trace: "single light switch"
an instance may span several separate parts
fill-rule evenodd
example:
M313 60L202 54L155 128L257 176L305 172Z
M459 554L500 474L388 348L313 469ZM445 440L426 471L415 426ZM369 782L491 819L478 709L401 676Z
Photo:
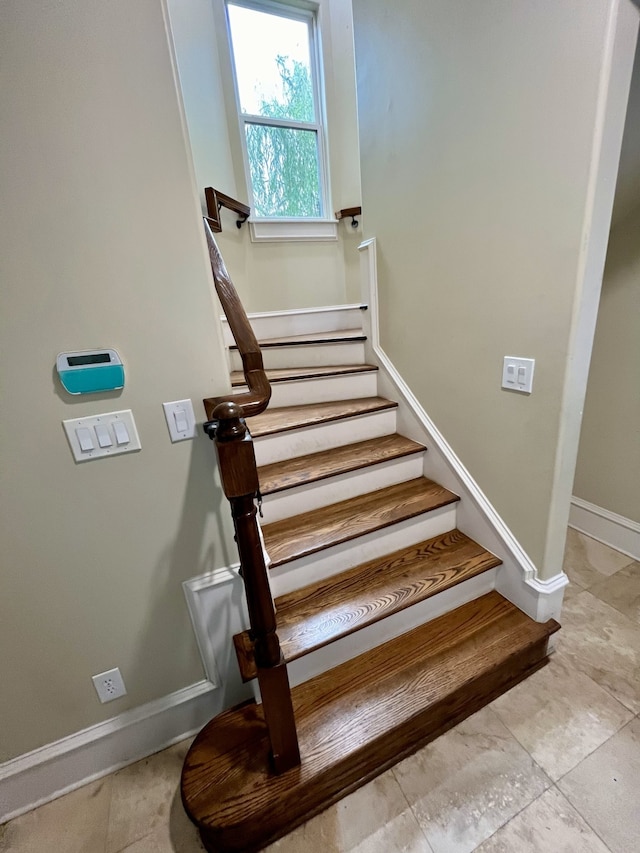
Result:
M103 424L95 425L95 431L98 441L100 448L106 448L111 447L113 443L109 430L107 426Z
M187 414L184 409L176 409L174 413L176 428L179 433L183 433L187 430L189 425L188 422Z
M186 399L172 402L163 403L164 412L167 425L172 442L176 442L195 437L195 416L191 399Z
M113 428L116 440L117 445L121 446L129 443L130 437L126 425L123 421L115 420L113 422Z
M80 427L75 430L79 445L82 452L89 452L95 448L90 431L87 427Z

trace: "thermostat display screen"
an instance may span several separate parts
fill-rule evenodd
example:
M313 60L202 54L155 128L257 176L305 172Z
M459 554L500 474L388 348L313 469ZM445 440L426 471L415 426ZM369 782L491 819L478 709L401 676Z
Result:
M111 358L109 353L99 353L95 354L91 354L75 356L67 356L68 366L74 366L89 365L105 363L110 363Z
M70 394L88 394L118 390L124 388L125 379L124 368L119 355L114 349L101 348L99 349L58 353L56 361L56 369L63 388Z

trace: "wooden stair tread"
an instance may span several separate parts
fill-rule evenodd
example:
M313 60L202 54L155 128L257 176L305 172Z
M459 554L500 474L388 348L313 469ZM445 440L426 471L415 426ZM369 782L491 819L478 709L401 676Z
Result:
M251 434L255 438L281 432L372 413L390 409L397 408L397 403L381 397L371 397L340 401L332 401L267 409L264 413L251 418L248 422Z
M327 344L361 342L366 340L366 337L362 331L357 329L351 329L349 330L339 330L331 332L319 332L259 340L258 342L261 348L270 348L303 345ZM233 344L228 348L231 350L238 350L237 345Z
M275 383L280 382L348 375L373 372L378 370L377 366L366 364L352 364L350 365L318 366L291 368L267 369L266 373L269 381ZM231 387L245 386L246 382L243 371L232 371L231 376Z
M501 564L501 560L456 529L388 555L375 559L334 576L291 592L276 599L277 632L285 659L291 661L346 635L426 599Z
M459 500L458 496L442 486L424 477L390 486L306 513L267 524L263 528L265 545L273 567L386 527Z
M545 663L547 639L559 626L553 619L545 624L535 623L494 591L292 689L302 764L276 777L268 769L268 744L261 706L251 703L226 712L213 719L196 738L187 755L182 774L182 799L188 814L199 828L207 849L228 853L253 853L361 785L481 707Z
M424 446L404 436L392 434L383 437L371 439L340 447L269 464L258 468L261 493L266 496L286 489L364 468L379 463L426 451Z

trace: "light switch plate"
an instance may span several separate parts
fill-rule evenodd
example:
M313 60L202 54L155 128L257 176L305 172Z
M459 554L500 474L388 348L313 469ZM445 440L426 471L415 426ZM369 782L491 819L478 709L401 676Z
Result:
M195 437L195 416L191 399L163 403L163 407L167 424L172 443Z
M502 388L528 394L532 393L532 386L535 363L535 359L516 357L504 356L502 379Z
M75 460L79 462L137 451L142 448L133 415L132 410L124 410L80 418L67 419L62 422ZM120 424L123 429L123 438L128 436L129 440L119 444L113 424ZM104 430L96 431L96 427L104 427L111 443L107 445ZM102 447L99 439L102 432Z

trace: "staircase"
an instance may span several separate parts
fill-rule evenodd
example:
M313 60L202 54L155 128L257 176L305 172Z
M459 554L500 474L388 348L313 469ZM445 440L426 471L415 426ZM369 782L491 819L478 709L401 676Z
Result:
M182 798L207 850L222 853L256 852L361 785L501 694L547 662L548 639L559 627L556 621L535 622L495 591L499 559L457 528L459 496L423 475L428 447L397 432L397 403L377 395L377 366L365 364L365 339L357 310L307 316L297 322L306 328L256 329L273 392L269 408L248 421L254 445L264 512L262 525L282 656L286 660L302 763L277 775L270 769L270 744L259 699L216 716L195 739L184 764ZM257 675L251 630L234 637L241 674L247 682ZM244 373L232 344L230 351L232 384L244 392Z

